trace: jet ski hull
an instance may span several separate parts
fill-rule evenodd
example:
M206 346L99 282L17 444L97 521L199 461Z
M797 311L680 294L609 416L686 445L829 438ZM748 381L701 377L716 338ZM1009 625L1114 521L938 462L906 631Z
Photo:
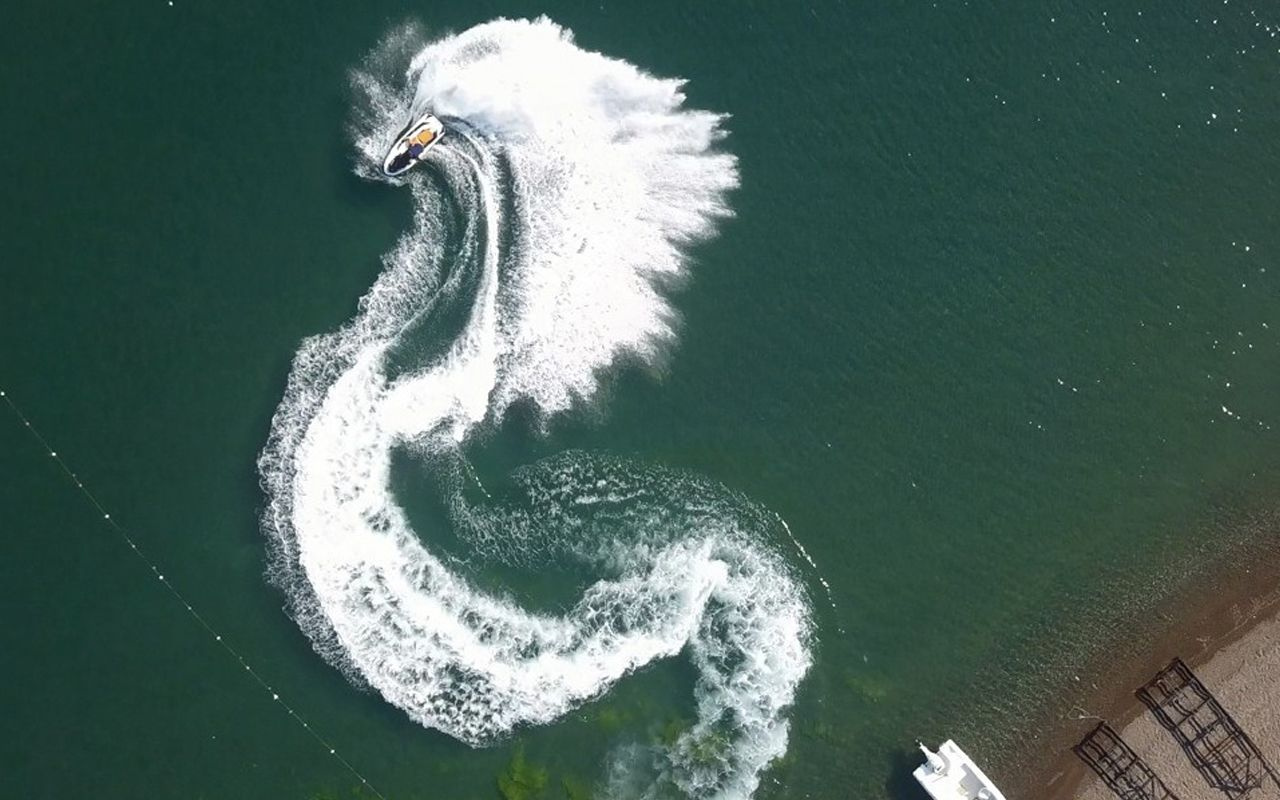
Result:
M409 123L402 131L384 158L383 171L386 176L395 177L405 174L424 159L428 152L437 145L444 135L445 130L442 122L432 114L428 113Z

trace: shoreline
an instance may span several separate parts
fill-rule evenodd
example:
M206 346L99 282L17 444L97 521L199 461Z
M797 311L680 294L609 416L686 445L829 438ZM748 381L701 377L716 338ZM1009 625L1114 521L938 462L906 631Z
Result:
M1026 777L1008 781L1008 795L1043 800L1070 800L1111 797L1110 793L1070 749L1101 720L1106 719L1151 765L1162 778L1169 770L1137 742L1150 736L1143 726L1156 727L1134 692L1175 657L1181 657L1216 694L1220 683L1238 671L1239 651L1267 646L1280 637L1280 513L1249 515L1242 523L1259 531L1256 541L1237 552L1228 552L1154 605L1153 611L1141 619L1149 628L1128 638L1114 637L1108 650L1133 652L1110 660L1104 656L1077 680L1078 689L1064 692L1045 706L1045 718L1049 731L1040 749L1015 773ZM1233 714L1274 765L1280 765L1280 742L1262 741L1247 720L1247 710L1220 696L1226 709ZM1251 677L1280 694L1280 653L1277 649L1276 668Z

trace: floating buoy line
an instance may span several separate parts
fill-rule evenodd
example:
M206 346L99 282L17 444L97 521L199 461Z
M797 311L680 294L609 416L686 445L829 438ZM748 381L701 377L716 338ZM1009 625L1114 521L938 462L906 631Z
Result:
M278 705L332 757L359 781L363 788L382 800L388 799L324 737L302 717L279 693L193 606L162 572L159 567L138 545L133 535L114 518L35 426L5 390L0 390L0 397L48 455L71 481L76 489L98 513L105 524L120 537L170 594L183 607L190 618L219 646L236 661L245 673L270 696L272 702Z

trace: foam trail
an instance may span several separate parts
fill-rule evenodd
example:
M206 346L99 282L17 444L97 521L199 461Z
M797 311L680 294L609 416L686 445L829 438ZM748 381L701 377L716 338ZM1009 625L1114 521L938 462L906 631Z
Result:
M697 670L698 722L659 758L656 780L698 797L747 797L765 766L786 751L787 709L809 665L810 613L803 589L766 535L768 516L722 489L577 455L535 466L524 477L520 511L491 499L471 506L458 490L449 499L456 529L477 551L497 556L520 548L589 565L601 575L562 615L540 614L478 589L424 544L391 492L393 454L412 451L444 474L469 442L519 401L547 417L594 398L600 374L625 354L654 364L675 337L675 316L662 291L685 273L685 248L712 235L738 177L734 157L720 150L722 116L685 108L680 81L651 77L631 65L577 48L568 32L545 20L498 20L420 47L411 30L395 32L354 78L362 96L354 126L360 173L373 178L389 140L412 111L431 108L453 132L410 180L415 223L390 255L355 319L334 333L308 339L299 350L259 466L268 500L262 523L272 545L271 577L287 592L293 614L320 654L423 724L476 746L495 741L519 725L549 723L646 663L687 650ZM412 53L406 83L389 79L389 64Z

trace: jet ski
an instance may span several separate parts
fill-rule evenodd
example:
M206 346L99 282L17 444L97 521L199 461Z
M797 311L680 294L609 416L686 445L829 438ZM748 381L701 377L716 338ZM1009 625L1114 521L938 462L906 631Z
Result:
M409 123L401 132L385 157L383 168L384 174L389 177L399 176L407 172L423 160L427 152L443 138L445 130L442 122L432 114L428 113Z

